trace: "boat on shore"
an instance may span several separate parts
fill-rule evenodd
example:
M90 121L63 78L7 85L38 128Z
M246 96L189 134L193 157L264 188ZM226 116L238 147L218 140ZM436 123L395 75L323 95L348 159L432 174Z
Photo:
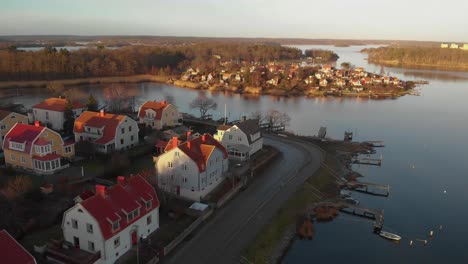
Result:
M390 240L399 241L401 240L401 236L388 232L384 231L380 231L379 234L380 236Z

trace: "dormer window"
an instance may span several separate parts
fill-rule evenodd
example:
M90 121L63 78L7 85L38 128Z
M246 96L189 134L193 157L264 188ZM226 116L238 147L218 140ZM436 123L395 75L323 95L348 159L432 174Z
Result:
M120 227L120 223L118 219L117 221L113 222L112 223L112 230L113 232L117 231Z
M152 207L152 200L148 200L150 201L144 201L146 209L146 210L150 210Z
M51 153L51 145L49 144L47 145L41 146L37 146L36 144L35 149L36 153L42 154L46 154Z
M129 222L133 220L137 217L138 217L139 213L139 208L138 208L134 210L128 214L127 215L127 222Z
M25 147L25 144L23 143L11 142L10 140L10 149L11 149L19 151L24 151Z

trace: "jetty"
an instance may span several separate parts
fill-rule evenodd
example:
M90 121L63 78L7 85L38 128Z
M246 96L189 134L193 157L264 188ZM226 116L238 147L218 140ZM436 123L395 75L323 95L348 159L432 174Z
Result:
M377 166L381 166L382 162L382 156L379 158L370 158L370 155L367 156L369 157L357 157L352 159L352 163L357 164L368 165Z
M285 126L283 125L278 125L274 126L269 123L262 123L264 124L259 124L259 127L263 130L271 132L278 132L285 131Z
M388 185L383 185L372 183L365 182L350 181L346 183L345 183L342 188L350 190L375 196L388 197L390 193L390 186Z
M377 232L381 231L383 227L384 221L384 212L383 210L379 210L361 207L361 206L349 204L344 202L340 202L339 204L341 207L340 211L344 213L364 218L372 220L374 220L374 231Z
M383 141L365 141L362 143L367 144L368 144L372 146L373 147L385 147L385 145Z

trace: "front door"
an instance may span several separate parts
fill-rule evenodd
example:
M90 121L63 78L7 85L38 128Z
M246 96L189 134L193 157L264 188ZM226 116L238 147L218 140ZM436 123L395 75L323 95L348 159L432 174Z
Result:
M132 241L132 245L136 245L137 243L137 232L135 229L133 232L132 230L131 237Z
M79 248L80 247L79 242L79 238L77 237L72 238L74 239L74 244L75 248Z

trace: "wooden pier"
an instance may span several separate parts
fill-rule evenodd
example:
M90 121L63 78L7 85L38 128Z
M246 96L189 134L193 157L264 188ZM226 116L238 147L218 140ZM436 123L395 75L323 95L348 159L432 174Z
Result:
M370 158L370 155L367 156L369 157L358 157L353 159L352 162L352 163L356 164L369 165L377 166L381 166L382 162L382 156L379 158Z
M347 182L343 187L343 188L354 191L371 195L377 196L388 197L390 193L390 186L388 185L382 185L373 183L363 182L351 181L353 182ZM383 190L383 192L379 192L374 189Z
M259 124L259 127L264 130L266 131L273 132L280 132L285 130L285 126L280 125L274 126L268 123L262 123L264 124Z
M384 211L382 210L371 209L362 207L356 205L352 205L347 203L342 202L339 204L343 207L340 210L340 211L347 214L353 215L364 218L372 220L374 220L374 231L377 232L381 231L383 227L384 221Z
M364 141L363 143L371 145L373 147L385 147L384 142L382 141Z

